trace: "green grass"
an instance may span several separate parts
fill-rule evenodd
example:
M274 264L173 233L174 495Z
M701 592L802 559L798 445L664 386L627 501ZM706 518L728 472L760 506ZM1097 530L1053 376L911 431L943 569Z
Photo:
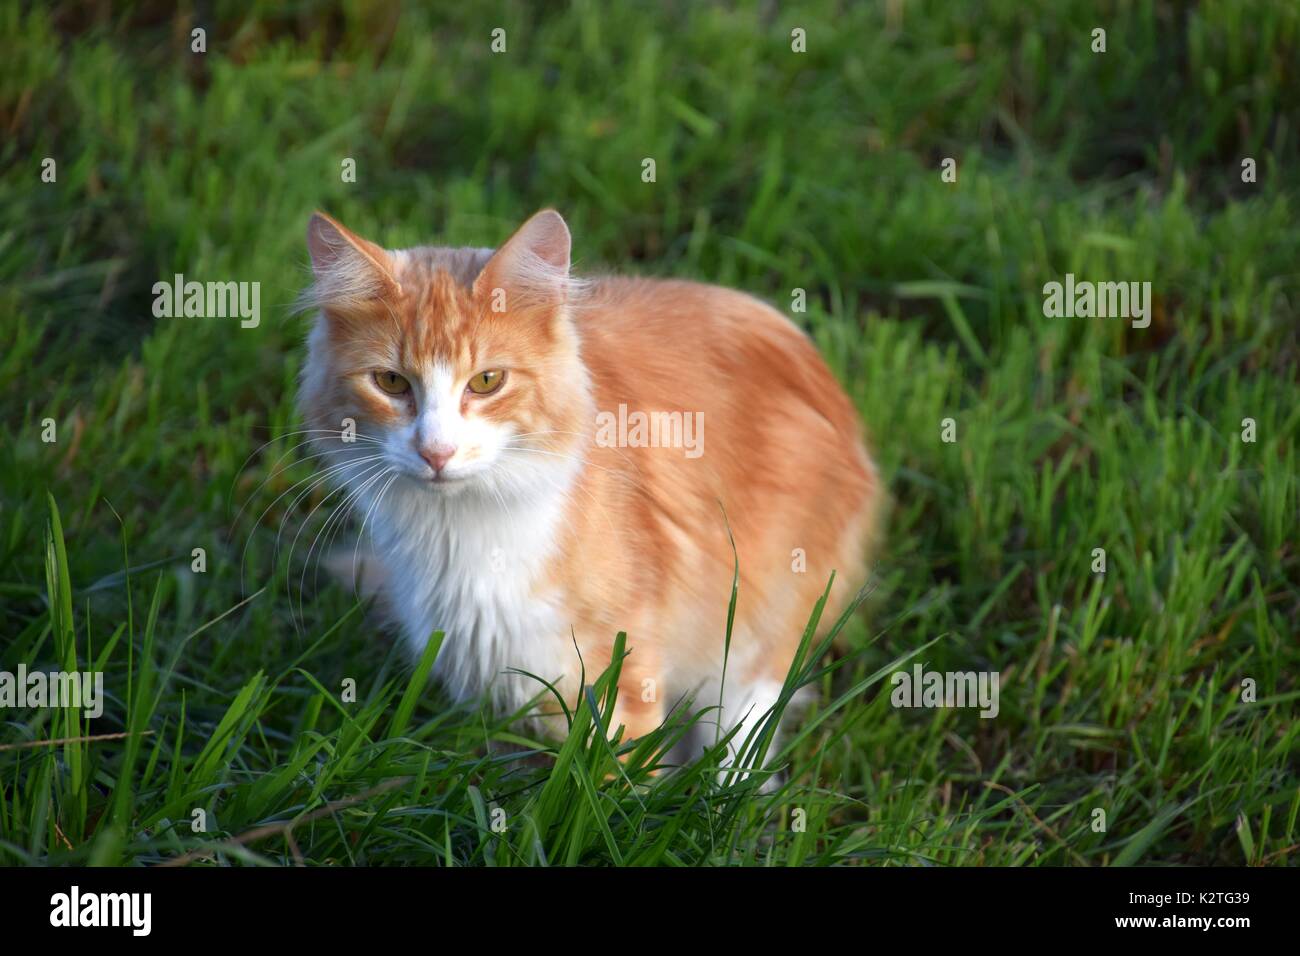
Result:
M64 709L0 711L0 863L127 864L176 858L307 864L1288 864L1297 860L1300 558L1297 554L1300 263L1300 9L1290 2L810 2L792 5L449 4L437 13L224 4L202 23L159 4L2 6L0 59L0 667L102 668L109 700L98 721ZM807 327L862 411L894 500L873 593L843 627L844 654L808 644L786 687L812 685L816 702L770 761L786 770L778 789L759 793L760 777L717 779L709 758L679 773L649 775L654 750L682 731L683 714L642 744L609 743L610 674L594 675L565 741L524 740L506 718L449 705L351 599L304 558L328 510L285 490L312 472L294 453L292 397L304 325L287 308L305 280L305 220L317 206L384 243L494 244L544 204L570 220L578 268L698 277L761 294L788 311L795 287L808 291ZM888 675L901 660L940 670L1000 670L1001 714L891 708ZM150 286L173 275L262 283L262 324L152 317ZM1064 276L1153 282L1155 322L1044 318L1041 287ZM192 26L208 28L208 53L189 53ZM807 29L809 53L790 53L791 28ZM1097 25L1108 28L1108 53L1088 49ZM45 156L58 160L57 184L39 181ZM339 181L342 158L357 159L357 183ZM958 183L941 182L939 163L958 159ZM507 53L488 52L496 26L507 29ZM641 182L642 158L656 158L657 183ZM1240 181L1245 156L1258 161L1258 182ZM1092 573L1093 548L1106 549L1107 572ZM43 419L57 422L57 443L41 442Z

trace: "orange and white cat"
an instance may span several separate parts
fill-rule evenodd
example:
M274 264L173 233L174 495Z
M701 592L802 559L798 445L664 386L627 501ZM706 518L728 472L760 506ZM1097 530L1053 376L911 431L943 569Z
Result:
M617 632L628 634L614 723L635 738L656 726L679 699L717 705L734 562L739 561L738 600L722 701L722 722L741 742L775 702L808 618L833 569L838 574L823 621L832 621L860 586L882 494L854 409L808 338L776 310L738 291L683 281L570 276L570 231L559 214L548 209L533 216L499 249L380 248L319 213L309 223L308 240L315 280L303 300L319 311L302 377L299 404L325 466L357 507L370 542L365 575L417 656L436 629L446 632L434 674L458 700L487 696L504 713L524 707L543 687L520 671L547 679L573 704L584 668L589 680L608 665ZM536 718L556 731L564 726L553 716Z

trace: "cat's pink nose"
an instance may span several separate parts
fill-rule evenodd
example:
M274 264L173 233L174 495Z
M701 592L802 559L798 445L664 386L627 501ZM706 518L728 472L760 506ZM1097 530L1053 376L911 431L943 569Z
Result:
M437 443L430 446L420 447L419 452L420 456L429 464L436 474L440 473L457 451L457 446L443 443Z

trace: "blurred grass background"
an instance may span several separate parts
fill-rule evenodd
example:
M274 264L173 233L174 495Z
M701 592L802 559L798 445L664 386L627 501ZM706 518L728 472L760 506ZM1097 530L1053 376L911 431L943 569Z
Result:
M266 823L311 813L294 835L220 855L254 862L931 863L959 864L1292 863L1297 845L1297 510L1300 8L1286 0L810 3L0 4L0 501L0 668L102 659L113 700L89 729L62 711L0 714L0 746L81 733L152 732L132 745L102 742L0 750L0 858L7 862L149 862ZM527 214L552 204L570 221L578 270L689 276L746 289L789 311L793 288L807 290L806 326L861 409L895 500L875 593L849 633L859 651L821 678L823 702L842 700L790 754L788 784L773 795L702 772L655 780L610 778L606 753L579 733L555 775L551 743L527 760L487 742L518 742L499 718L451 709L431 691L398 706L409 679L387 642L338 587L308 588L304 636L289 622L302 568L279 557L317 498L275 497L310 472L276 436L290 431L303 325L286 310L305 279L304 223L317 207L384 244L496 245ZM926 668L1002 671L1001 715L892 709L879 686L844 697L883 665L928 643ZM151 285L178 272L191 278L262 283L262 324L152 317ZM1041 286L1069 272L1091 281L1152 281L1154 323L1043 317ZM358 680L359 704L337 703L342 678ZM193 807L217 821L207 835L190 830ZM190 573L191 548L207 549L208 572ZM957 184L940 181L943 158L958 160ZM57 183L40 182L42 158L57 160ZM490 807L505 808L510 828L492 831ZM40 442L44 418L56 419L59 442ZM943 418L957 421L958 442L940 442ZM193 28L206 29L207 53L190 52ZM807 31L807 54L791 52L792 29ZM643 158L656 159L657 183L641 182ZM1095 547L1107 550L1107 573L1091 573ZM493 29L506 30L506 53L490 52ZM1107 30L1107 53L1090 50L1097 26ZM1257 161L1257 182L1242 182L1243 158ZM356 183L341 181L343 159L356 159ZM1257 442L1241 441L1242 419L1256 421ZM62 517L52 535L47 489Z

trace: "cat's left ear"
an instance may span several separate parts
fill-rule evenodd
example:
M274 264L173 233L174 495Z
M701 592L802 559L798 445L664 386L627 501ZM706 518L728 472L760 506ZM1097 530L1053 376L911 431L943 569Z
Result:
M495 253L474 282L472 291L476 297L497 297L503 291L507 311L530 307L562 305L570 296L574 280L569 276L571 244L570 231L559 213L550 208L533 215Z
M308 223L307 240L315 281L300 299L303 305L341 313L365 310L377 300L400 291L400 286L394 276L392 256L381 247L357 235L329 216L317 211Z

